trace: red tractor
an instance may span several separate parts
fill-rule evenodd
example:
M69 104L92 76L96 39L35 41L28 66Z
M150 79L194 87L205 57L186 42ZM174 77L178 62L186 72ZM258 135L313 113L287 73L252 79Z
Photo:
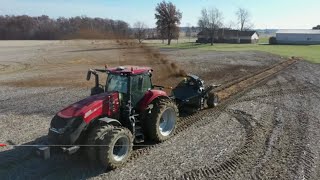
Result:
M205 102L210 107L217 105L218 100L214 93L209 93L215 86L204 87L203 81L196 76L192 75L188 75L177 87L172 90L172 95L168 96L166 92L161 90L165 87L153 85L151 79L153 70L149 67L125 66L124 67L108 68L102 70L96 69L89 69L86 80L90 80L91 75L95 75L95 86L91 90L91 96L69 106L57 113L52 119L48 135L50 144L59 145L67 152L71 154L77 151L81 147L86 153L89 159L100 163L106 167L113 169L123 165L129 157L134 143L140 143L147 139L158 142L164 141L171 137L175 130L180 111L192 109L197 110L204 108ZM107 73L106 85L100 85L98 72Z

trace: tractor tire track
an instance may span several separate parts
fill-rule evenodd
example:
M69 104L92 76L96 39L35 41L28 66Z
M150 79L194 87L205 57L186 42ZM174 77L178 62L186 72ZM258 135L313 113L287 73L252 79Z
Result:
M251 178L254 179L264 179L265 177L264 171L269 170L268 162L272 159L273 155L273 151L275 150L276 146L278 146L281 136L283 136L284 121L282 117L283 112L282 111L282 110L275 106L274 106L273 110L272 127L268 130L266 131L266 135L264 151L262 155L261 156L257 158L256 163L252 169L251 172ZM280 95L281 94L282 90L280 85L278 81L277 81L275 86L280 89L279 90ZM273 101L278 100L279 96L278 98L274 96L276 94L272 94L271 98L272 97Z
M178 178L164 178L167 179L205 179L215 179L219 178L224 179L231 179L236 171L240 169L240 168L247 160L250 153L253 149L251 145L255 140L256 136L255 135L256 133L251 123L252 119L252 116L242 111L238 110L234 110L228 109L227 112L237 120L243 127L246 133L244 145L239 149L235 153L231 158L218 165L210 167L204 167L199 169L195 169L185 173Z
M257 161L258 163L255 167L252 172L252 179L262 179L267 176L262 172L272 172L272 169L270 169L270 162L267 164L268 161L271 161L272 151L276 151L277 146L279 146L280 141L284 141L282 136L283 136L287 133L289 138L288 143L283 144L286 150L285 154L277 159L282 159L289 163L287 164L288 168L292 174L295 174L298 179L312 179L313 154L309 148L304 144L308 143L305 141L307 137L308 123L310 115L306 114L303 109L308 109L309 105L302 106L303 102L299 102L300 105L296 108L287 108L283 102L283 97L287 95L292 95L292 93L285 91L278 81L276 86L280 89L277 94L272 94L273 99L272 102L261 101L261 100L255 101L261 104L267 104L273 106L275 111L274 116L273 127L271 131L266 140L266 153ZM307 93L313 92L314 88L301 87L301 85L295 83L294 86L297 87L296 91L293 95L298 95L303 96ZM292 113L297 114L298 120L294 120L289 123L284 121L276 117L281 117L287 113ZM289 82L295 82L295 79L285 79ZM283 174L285 179L290 178L287 174ZM253 100L248 98L244 100ZM318 120L317 117L311 117ZM291 124L291 122L295 123L297 124ZM273 166L276 162L272 163ZM279 175L276 176L279 178Z
M283 136L287 134L288 138L288 141L283 140L285 149L287 150L285 155L277 159L283 159L287 162L287 166L291 173L295 175L299 179L312 179L311 171L313 164L313 155L309 148L305 145L309 142L307 142L309 121L309 115L305 112L310 106L310 101L305 101L298 98L297 100L298 106L294 109L287 109L284 97L290 95L282 89L284 89L279 82L277 82L280 89L280 96L276 99L274 99L276 109L275 107L276 112L280 110L283 114L294 113L296 118L294 118L290 121L275 122L275 127L279 127L279 124L282 125ZM297 93L295 96L301 96L305 97L306 93L313 92L314 88L310 88L311 91L305 91L309 87L302 87L297 81L294 77L290 77L282 76L287 82L291 82L293 86L297 88ZM287 175L288 176L283 178L294 178ZM267 168L263 169L266 170Z

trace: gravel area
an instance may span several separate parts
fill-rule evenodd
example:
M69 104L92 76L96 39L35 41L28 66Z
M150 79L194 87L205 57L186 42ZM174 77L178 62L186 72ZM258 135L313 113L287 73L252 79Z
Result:
M149 154L129 164L124 168L116 170L111 173L103 174L99 177L103 179L150 179L151 177L164 178L170 176L178 177L189 171L192 169L196 169L221 163L230 153L241 146L245 133L241 126L237 121L237 120L225 114L221 114L218 118L210 121L210 123L203 127L191 128L179 134L168 141L163 143L155 149Z
M68 156L58 153L53 155L51 160L43 160L35 156L31 147L10 147L0 148L0 179L110 179L320 179L320 131L319 109L320 105L320 66L301 61L248 91L233 97L219 108L210 110L203 116L195 116L200 121L167 141L158 145L146 154L128 163L125 167L107 172L102 168L88 166L88 162L79 154ZM77 84L73 86L68 85L73 80L56 85L61 81L59 74L75 74L76 82L84 81L85 71L89 68L118 57L130 59L129 54L135 49L125 50L119 50L103 41L80 41L42 43L38 44L34 42L30 45L22 45L16 42L12 45L0 50L1 57L0 64L10 66L7 72L1 71L0 77L0 143L17 144L37 144L45 139L50 121L54 114L65 106L86 97L89 92L89 84ZM172 51L160 50L168 59L172 59L181 67L188 72L196 73L210 83L217 82L222 83L254 72L282 60L280 57L258 52L215 52L191 50L180 50ZM29 86L13 83L13 80L31 80L42 75L50 79ZM20 57L12 48L23 51ZM135 53L132 58L146 57Z

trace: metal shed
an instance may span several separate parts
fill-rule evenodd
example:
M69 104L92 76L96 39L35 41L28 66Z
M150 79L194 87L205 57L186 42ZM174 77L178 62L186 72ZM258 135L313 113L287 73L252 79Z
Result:
M299 44L304 45L304 44L308 45L313 44L320 44L320 30L278 30L280 31L276 32L276 39L278 44Z

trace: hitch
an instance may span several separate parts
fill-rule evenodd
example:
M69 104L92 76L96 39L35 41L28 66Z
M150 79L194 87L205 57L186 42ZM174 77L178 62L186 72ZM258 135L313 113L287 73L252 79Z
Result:
M173 87L167 87L158 85L154 85L152 86L160 89L160 90L165 89L173 89Z
M80 148L80 146L73 146L68 148L66 147L62 147L63 152L64 152L70 155L76 153Z
M51 151L50 146L38 146L36 150L36 153L37 155L45 160L46 160L50 159L51 155ZM71 147L61 147L61 149L63 152L68 154L69 155L76 153L80 148L80 146L73 146Z

